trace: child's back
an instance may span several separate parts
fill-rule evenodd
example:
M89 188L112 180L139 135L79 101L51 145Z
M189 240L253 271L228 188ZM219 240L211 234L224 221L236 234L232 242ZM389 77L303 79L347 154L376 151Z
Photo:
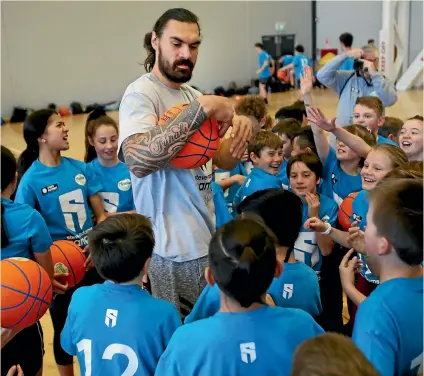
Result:
M364 353L374 366L380 371L381 375L416 375L422 363L423 343L423 277L411 279L407 278L396 278L383 283L359 306L356 316L353 337L354 342Z
M138 374L153 375L158 362L176 328L181 324L179 314L172 304L155 298L150 295L138 285L124 285L108 282L78 289L74 294L69 308L67 321L61 336L62 347L70 354L77 356L81 369L81 374L88 374L90 368L92 374L103 375Z
M190 375L270 375L289 375L294 351L300 343L307 339L323 333L322 329L317 325L310 315L300 310L265 306L248 312L236 313L220 312L210 318L186 325L177 330L160 361L156 372L157 376Z
M268 291L276 305L280 307L293 308L301 309L308 313L314 317L318 317L322 311L318 278L314 270L300 261L295 263L284 263L282 276L274 279Z

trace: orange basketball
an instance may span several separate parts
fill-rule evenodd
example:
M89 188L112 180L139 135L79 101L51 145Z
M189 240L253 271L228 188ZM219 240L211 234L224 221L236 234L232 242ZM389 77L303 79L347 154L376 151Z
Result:
M277 74L278 79L283 80L281 81L286 81L288 78L287 72L285 71L278 71Z
M338 219L339 223L344 230L346 231L351 227L351 223L350 218L351 217L353 213L352 204L354 200L358 193L359 192L356 192L349 194L343 201L339 208L338 213Z
M54 242L50 249L52 256L54 269L56 273L68 273L68 277L62 277L58 278L58 281L64 284L68 283L69 288L73 287L81 282L86 272L84 265L86 259L80 247L77 246L74 242L65 240L59 240Z
M172 165L178 168L185 169L190 169L197 168L207 163L211 159L218 149L220 143L218 122L214 119L207 119L188 141L184 147L179 151L171 162ZM185 108L186 104L181 104L171 108L163 114L158 123L160 126L175 117Z
M1 327L11 329L22 329L31 326L36 322L44 315L52 301L52 287L50 278L46 271L36 262L25 258L9 258L1 261Z

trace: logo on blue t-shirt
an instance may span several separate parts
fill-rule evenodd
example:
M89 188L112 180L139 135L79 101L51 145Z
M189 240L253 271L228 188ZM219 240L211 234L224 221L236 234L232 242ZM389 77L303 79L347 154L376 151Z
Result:
M332 179L332 183L335 184L339 181L338 180L335 174L333 172L331 178Z
M131 180L129 179L126 179L119 181L118 185L118 189L122 191L129 191L127 190L131 189Z
M80 185L83 186L86 184L86 179L84 175L82 174L77 174L75 177L75 182Z
M256 359L256 346L254 342L250 342L248 343L242 343L240 344L241 358L244 363L253 363ZM250 356L250 361L249 359Z
M293 294L294 285L292 284L284 284L283 289L283 297L284 299L288 299L292 298Z
M42 188L41 191L42 194L45 195L47 194L55 191L59 189L58 184L52 184Z
M117 322L118 310L112 309L107 309L106 312L105 322L106 326L111 327L111 328L115 327Z

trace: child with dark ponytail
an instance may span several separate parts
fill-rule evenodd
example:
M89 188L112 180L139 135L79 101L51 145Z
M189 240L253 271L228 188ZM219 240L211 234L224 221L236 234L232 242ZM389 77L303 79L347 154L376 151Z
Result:
M206 376L230 374L235 375L289 375L294 352L300 343L323 332L310 315L302 310L269 306L264 303L264 297L274 277L280 275L282 270L281 263L277 263L276 250L277 239L258 218L243 215L220 227L212 238L209 248L209 266L204 273L209 284L217 284L220 291L220 310L214 316L185 325L177 329L160 360L155 375L161 376L188 375L200 374Z
M126 212L135 212L135 207L133 198L130 173L125 163L119 161L117 154L118 140L118 127L116 121L107 115L103 109L97 109L90 113L87 119L85 130L85 159L88 171L102 184L102 189L98 194L102 198L105 211L110 215Z
M24 137L27 147L19 159L19 170L21 177L16 196L16 202L28 205L38 211L45 220L52 240L69 240L74 242L83 249L88 243L88 233L94 225L92 212L94 212L95 222L100 222L106 218L102 200L98 193L101 191L101 185L90 173L85 163L66 157L61 157L61 152L69 149L68 134L68 128L58 114L54 111L46 109L37 111L29 115L24 122ZM62 350L60 343L60 334L66 321L67 311L74 288L63 295L58 295L54 298L50 309L54 330L54 352L56 361L61 376L73 376L73 358ZM90 269L79 286L102 282L95 269Z
M54 293L63 294L67 289L67 285L60 284L55 278L50 248L52 241L46 224L40 213L27 205L14 202L10 199L16 189L17 181L17 163L12 151L1 145L1 260L18 256L34 260L44 268L50 276ZM36 323L18 332L9 329L9 341L2 344L1 356L2 360L2 369L7 370L14 366L20 365L26 375L36 375L42 367L43 355L43 336L40 322Z

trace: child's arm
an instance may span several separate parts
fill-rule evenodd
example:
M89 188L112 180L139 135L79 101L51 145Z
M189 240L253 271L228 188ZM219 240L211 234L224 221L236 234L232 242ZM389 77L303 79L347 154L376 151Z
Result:
M366 296L364 295L356 289L354 284L355 276L355 270L361 267L360 261L356 256L349 260L350 257L354 251L353 247L346 254L343 258L341 263L339 267L339 271L342 285L344 291L351 301L357 306L365 300Z
M63 294L67 291L68 287L68 282L64 285L55 278L66 276L69 274L58 274L54 273L53 261L52 260L51 252L52 251L48 250L42 253L38 253L34 252L34 257L36 262L45 269L49 276L51 280L52 286L53 291L58 294Z
M334 118L331 122L328 121L319 109L314 108L310 110L311 115L310 119L313 124L322 129L329 132L333 133L336 137L344 143L361 157L366 158L368 154L371 150L371 148L363 139L358 136L352 134L341 127L336 127ZM309 113L308 118L309 120Z
M106 215L101 197L96 193L89 197L89 199L90 205L94 213L95 219L96 217L96 222L97 224L101 222L106 219Z
M293 68L294 68L294 63L290 63L292 64L289 64L281 68L280 67L280 71L287 71Z
M329 144L328 139L324 131L317 126L312 119L314 119L314 110L316 111L318 110L312 108L311 91L313 84L313 75L312 68L308 66L304 66L304 70L303 74L300 79L300 90L303 95L303 98L307 112L309 123L313 132L315 144L316 144L317 152L322 164L324 164L329 152Z
M312 217L307 220L304 225L305 229L314 231L318 233L327 231L329 225L331 229L327 235L335 242L348 249L350 246L348 242L348 238L349 232L344 232L330 226L330 224L324 222L316 217Z
M221 186L224 191L231 187L232 185L238 183L236 184L242 185L244 182L246 178L245 176L238 174L237 174L230 177L221 179L221 180L216 182L217 184Z

